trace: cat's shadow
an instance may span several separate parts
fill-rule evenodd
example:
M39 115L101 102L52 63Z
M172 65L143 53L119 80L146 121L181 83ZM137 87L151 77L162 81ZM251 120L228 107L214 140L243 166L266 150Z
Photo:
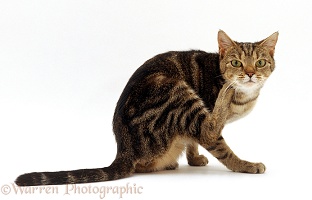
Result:
M227 169L223 166L211 165L208 164L207 166L190 166L186 164L181 164L177 169L173 170L165 170L156 172L146 173L136 173L132 176L141 176L160 175L199 175L220 175L237 174Z

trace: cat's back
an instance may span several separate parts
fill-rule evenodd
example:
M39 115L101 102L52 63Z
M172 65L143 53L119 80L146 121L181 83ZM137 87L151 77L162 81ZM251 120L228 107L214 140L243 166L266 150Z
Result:
M213 108L216 99L219 91L223 83L223 79L220 73L219 64L219 54L215 53L208 53L204 51L196 50L192 50L190 51L172 51L157 55L154 57L148 60L140 67L136 70L129 80L121 95L116 107L115 114L119 114L124 115L124 108L128 109L128 104L137 104L143 106L140 103L151 97L151 92L158 90L162 90L161 92L155 91L163 95L167 92L166 87L157 86L157 80L163 80L165 78L174 82L175 80L179 81L183 81L188 85L205 101L206 105L209 109ZM166 85L170 85L169 81Z
M219 73L219 54L215 53L209 53L204 51L198 50L191 50L189 51L170 51L165 53L159 54L148 60L140 67L137 69L130 79L128 83L136 82L144 79L150 75L159 74L172 78L186 81L190 86L195 88L199 83L195 83L200 79L200 75L207 76L212 76ZM209 72L206 75L205 72Z

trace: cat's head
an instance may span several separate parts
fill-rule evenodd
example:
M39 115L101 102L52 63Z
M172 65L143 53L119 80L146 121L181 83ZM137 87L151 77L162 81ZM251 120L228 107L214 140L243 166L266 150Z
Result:
M225 80L233 83L233 87L237 90L245 93L252 92L260 89L263 85L265 81L270 75L275 68L274 55L275 46L278 38L278 32L273 33L272 35L265 39L259 42L252 43L236 42L231 39L224 31L220 30L218 33L219 53L220 57L220 70Z

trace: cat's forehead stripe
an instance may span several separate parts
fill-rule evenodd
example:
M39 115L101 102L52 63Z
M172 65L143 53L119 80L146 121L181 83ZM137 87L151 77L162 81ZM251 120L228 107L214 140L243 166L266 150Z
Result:
M253 43L243 43L242 42L241 47L246 56L251 56L253 53L254 47Z

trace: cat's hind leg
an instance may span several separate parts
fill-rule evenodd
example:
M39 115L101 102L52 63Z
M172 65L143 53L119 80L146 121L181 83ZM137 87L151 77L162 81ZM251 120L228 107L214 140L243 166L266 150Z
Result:
M177 168L179 166L177 161L180 155L181 155L185 148L185 142L182 138L178 137L176 137L173 141L168 150L163 153L159 155L154 155L153 158L149 158L148 160L144 159L143 159L137 163L135 168L135 172L142 173L152 172L164 170L173 170Z
M166 170L173 170L177 169L179 165L177 161L173 160L172 161L170 164L165 165L154 161L150 162L144 162L137 163L135 170L136 173L146 173L159 171Z
M186 154L187 160L189 165L192 166L206 166L208 163L208 159L203 155L199 155L198 149L198 145L197 143L192 141L187 145Z

